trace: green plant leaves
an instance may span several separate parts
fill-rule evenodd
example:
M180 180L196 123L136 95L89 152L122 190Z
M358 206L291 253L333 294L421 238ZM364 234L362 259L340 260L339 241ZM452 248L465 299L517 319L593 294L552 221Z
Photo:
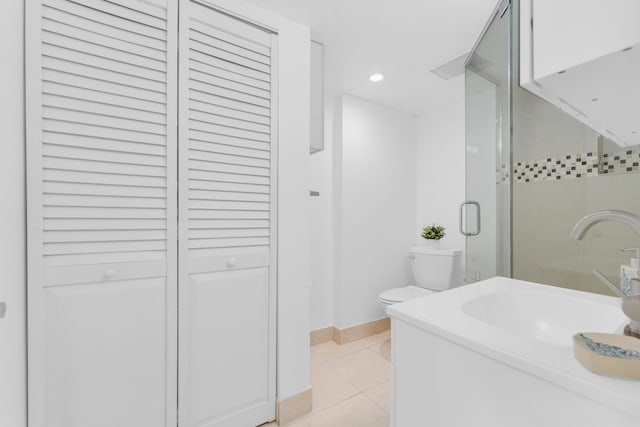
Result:
M445 235L445 227L441 226L437 226L435 223L431 226L424 227L421 235L424 239L433 240L438 240L442 239Z

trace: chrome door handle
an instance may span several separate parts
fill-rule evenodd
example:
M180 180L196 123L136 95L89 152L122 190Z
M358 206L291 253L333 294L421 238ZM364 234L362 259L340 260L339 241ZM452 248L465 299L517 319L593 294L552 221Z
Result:
M459 230L462 235L467 236L476 236L480 234L481 230L481 219L480 204L475 201L466 201L461 203L459 213ZM476 214L477 228L475 232L469 232L465 231L463 226L464 208L467 205L472 205L476 206Z

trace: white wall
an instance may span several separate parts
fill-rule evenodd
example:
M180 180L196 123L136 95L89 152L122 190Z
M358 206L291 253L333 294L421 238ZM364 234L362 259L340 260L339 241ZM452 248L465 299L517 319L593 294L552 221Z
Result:
M278 397L281 401L311 387L310 378L309 320L311 280L309 250L309 171L308 167L309 151L309 66L310 37L309 29L287 21L279 24L279 89L278 201L278 392Z
M319 197L311 197L310 230L311 239L310 246L312 283L311 294L311 311L310 322L312 331L335 325L335 316L337 301L335 281L334 256L335 235L336 223L334 215L334 208L339 182L338 178L340 171L336 164L336 155L341 154L334 149L334 140L340 137L342 120L341 93L328 89L325 84L326 74L323 78L324 92L324 117L323 130L324 149L311 155L309 160L310 172L310 189L321 192ZM332 56L324 55L323 72L335 68L335 64L330 63Z
M336 299L335 327L344 328L382 318L385 314L377 299L380 292L386 289L407 285L410 280L407 258L407 248L415 243L416 179L416 161L417 120L414 116L351 96L343 96L341 107L341 123L336 123L336 128L341 130L339 137L334 139L334 215L335 247L334 256Z
M458 206L465 198L465 116L464 79L459 77L452 86L450 104L426 113L417 119L394 110L349 96L339 97L328 95L325 102L325 150L310 156L311 189L320 191L320 197L311 199L311 264L313 283L311 294L311 331L333 325L342 328L384 317L377 301L378 291L412 283L406 263L406 248L424 243L419 234L425 225L435 222L447 227L447 235L442 242L442 248L465 248L465 240L458 230ZM383 190L412 189L414 194L401 191L398 195L406 211L390 211L388 207L399 202L390 200ZM402 221L409 225L400 231ZM365 135L358 126L367 128Z
M423 240L419 235L424 226L436 223L446 228L446 236L441 242L441 248L452 248L465 249L465 239L459 232L459 204L465 200L465 117L464 78L458 77L457 85L452 92L452 103L427 113L420 117L417 150L417 205L414 243L420 245Z
M278 398L281 401L310 388L310 351L309 347L310 291L311 278L309 252L309 161L310 73L310 32L308 28L248 3L237 0L216 0L212 2L245 18L277 30L278 34L279 111L278 130L279 137L278 156L278 330L277 368Z
M309 160L310 174L310 190L319 191L319 197L310 197L310 247L312 284L311 293L311 331L334 325L334 303L335 297L333 255L333 161L333 144L332 139L334 106L333 97L326 97L325 103L324 128L324 150L311 155Z
M3 42L0 52L4 64L0 68L0 129L0 198L2 205L0 213L0 261L2 276L0 283L0 301L7 301L7 313L5 318L0 320L0 426L21 427L26 426L26 407L25 298L26 283L25 230L24 123L23 10L24 6L22 1L6 1L0 7L0 38Z

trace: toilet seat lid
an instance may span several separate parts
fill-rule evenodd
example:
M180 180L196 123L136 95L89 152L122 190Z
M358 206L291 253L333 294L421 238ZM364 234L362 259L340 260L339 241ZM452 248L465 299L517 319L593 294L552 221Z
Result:
M415 286L405 286L407 287L394 288L383 292L379 295L379 299L384 302L396 303L405 301L416 298L433 294L435 291Z

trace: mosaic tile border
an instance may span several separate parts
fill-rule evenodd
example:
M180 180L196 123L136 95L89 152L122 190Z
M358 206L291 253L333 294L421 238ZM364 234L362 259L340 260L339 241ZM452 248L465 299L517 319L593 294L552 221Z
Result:
M605 174L628 173L640 171L640 150L626 150L612 153L603 153L601 158L594 152L589 152L542 159L517 162L513 169L514 183L524 183L565 179L575 179Z
M604 153L602 156L602 169L601 173L605 174L614 173L633 172L640 171L640 151L630 150L613 153Z
M533 182L564 179L571 178L581 178L587 176L598 176L599 157L593 152L588 152L571 155L567 155L560 157L551 157L544 159L517 162L513 171L513 175L516 183Z

